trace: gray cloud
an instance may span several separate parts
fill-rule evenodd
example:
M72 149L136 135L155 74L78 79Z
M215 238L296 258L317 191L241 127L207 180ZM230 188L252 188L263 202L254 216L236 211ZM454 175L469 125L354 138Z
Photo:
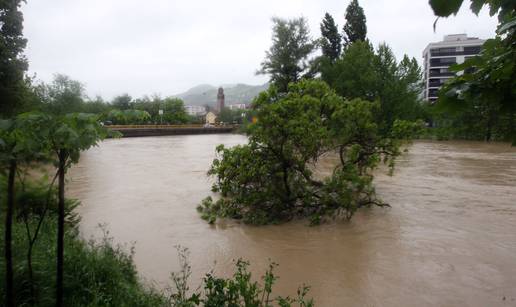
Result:
M29 0L23 8L25 20L25 35L29 41L26 53L30 62L30 71L43 81L50 81L53 73L64 73L84 83L90 96L99 95L108 98L126 92L135 97L156 93L165 96L175 94L201 83L219 84L234 83L262 84L267 81L267 77L254 74L270 44L272 16L289 18L303 16L308 19L314 37L319 37L319 24L325 12L332 14L339 25L343 26L345 9L349 1L326 0L322 1L294 0L231 0L209 1L192 0L184 1L162 0L137 1L127 0L55 0L51 1ZM443 35L453 33L467 33L471 36L486 38L493 37L497 19L489 17L485 9L478 18L464 7L456 17L439 20L435 34L432 27L435 18L426 0L417 1L411 0L360 0L367 16L368 36L375 45L386 41L393 49L398 58L406 54L419 60L423 49L429 42L441 40Z

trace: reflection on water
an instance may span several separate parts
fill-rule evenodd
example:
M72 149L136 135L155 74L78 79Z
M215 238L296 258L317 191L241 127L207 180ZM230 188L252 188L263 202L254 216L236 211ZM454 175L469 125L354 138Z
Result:
M246 141L245 137L237 135L202 135L140 138L108 140L83 155L79 164L71 170L68 195L82 200L79 212L82 217L81 231L85 237L99 235L98 223L106 223L116 242L134 242L136 249L135 261L142 276L160 286L166 285L171 271L179 269L175 246L179 244L190 249L194 284L198 284L203 274L213 268L217 274L230 275L233 269L233 260L241 257L250 260L257 278L264 271L270 258L278 264L278 294L295 294L298 285L306 283L312 286L311 294L319 306L516 306L516 149L504 144L488 144L473 142L415 142L408 153L399 158L396 171L392 178L381 172L376 179L378 194L393 207L389 209L375 208L359 211L350 222L338 221L316 227L308 227L306 222L298 221L278 226L254 227L228 221L212 227L199 218L195 208L202 199L210 193L210 180L206 175L217 144L236 145Z

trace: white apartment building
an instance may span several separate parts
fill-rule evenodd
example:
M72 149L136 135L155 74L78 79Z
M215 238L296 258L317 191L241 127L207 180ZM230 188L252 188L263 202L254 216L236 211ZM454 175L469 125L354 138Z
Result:
M187 114L193 116L201 116L206 114L206 108L203 106L186 105L185 107L184 107Z
M430 43L423 52L424 64L424 88L423 97L428 101L432 103L436 101L438 91L443 84L450 78L455 77L454 73L449 71L449 67L453 64L458 64L462 63L467 59L480 53L482 45L486 41L481 39L472 37L467 37L467 34L455 34L444 36L444 40L440 42Z

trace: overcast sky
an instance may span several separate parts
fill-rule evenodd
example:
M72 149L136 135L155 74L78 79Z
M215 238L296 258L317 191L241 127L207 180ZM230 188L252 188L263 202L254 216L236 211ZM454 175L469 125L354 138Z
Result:
M128 93L134 97L153 94L170 95L182 92L193 86L206 83L214 85L233 83L262 84L267 81L267 76L256 76L255 72L271 42L271 16L289 18L303 16L308 18L313 38L320 36L319 24L326 11L332 14L342 32L345 10L350 0L234 0L205 1L151 0L144 1L116 0L29 0L23 7L25 22L24 34L28 39L26 54L30 63L30 74L36 73L38 79L49 82L55 73L65 74L84 83L89 96L100 95L108 99L119 94ZM399 59L404 53L421 61L421 52L429 42L440 41L445 34L466 33L470 36L485 38L493 37L497 19L489 17L485 8L477 18L464 6L458 16L439 20L435 34L432 27L435 18L426 0L359 0L367 19L368 36L375 46L381 42L388 42Z

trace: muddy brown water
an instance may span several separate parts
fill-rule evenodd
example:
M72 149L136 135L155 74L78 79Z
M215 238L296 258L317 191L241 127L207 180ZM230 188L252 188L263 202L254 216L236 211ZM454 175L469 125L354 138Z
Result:
M331 222L317 227L308 227L304 220L277 226L254 227L228 221L211 226L200 219L195 208L203 198L210 194L210 180L206 175L217 144L235 145L247 141L243 136L228 134L137 138L109 140L83 154L79 164L71 170L67 194L82 201L79 212L82 217L81 232L84 237L98 237L101 232L97 225L104 222L115 242L135 245L135 263L143 279L159 287L166 287L170 272L179 268L175 244L190 248L190 261L193 268L192 288L196 288L205 272L211 271L228 277L233 271L235 258L244 258L250 261L255 277L260 277L270 259L279 264L276 294L295 294L297 287L304 283L311 285L310 295L314 298L317 306L516 306L516 149L504 144L486 144L478 142L442 142L418 141L411 146L409 152L400 157L393 178L381 173L375 178L379 195L393 207L361 210L350 222L342 221Z

